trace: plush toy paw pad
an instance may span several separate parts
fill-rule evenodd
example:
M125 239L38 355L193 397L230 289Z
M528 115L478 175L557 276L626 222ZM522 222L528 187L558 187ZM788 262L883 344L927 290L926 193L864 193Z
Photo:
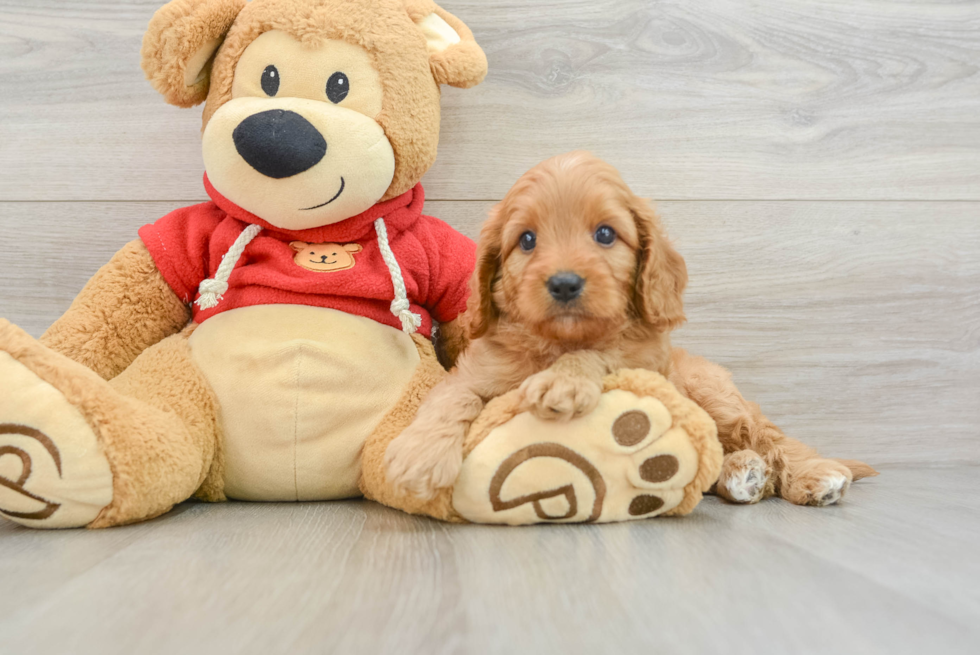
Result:
M686 431L673 425L673 418L663 403L653 397L640 397L623 390L612 390L602 395L595 411L565 423L540 419L526 411L492 430L467 456L453 492L453 508L470 522L520 524L544 522L608 522L650 517L670 511L683 501L686 486L696 477L700 458Z
M80 413L51 385L43 381L7 353L0 351L0 515L27 526L38 528L82 527L92 522L113 497L111 471L94 432Z

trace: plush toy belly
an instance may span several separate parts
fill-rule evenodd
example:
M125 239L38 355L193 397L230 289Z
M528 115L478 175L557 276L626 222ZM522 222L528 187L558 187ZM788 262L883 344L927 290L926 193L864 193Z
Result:
M219 314L202 323L189 339L193 357L218 397L224 467L224 489L229 498L257 501L304 501L338 499L361 495L358 486L363 443L402 395L421 359L417 347L409 335L375 321L329 309L295 305L269 305L236 309Z

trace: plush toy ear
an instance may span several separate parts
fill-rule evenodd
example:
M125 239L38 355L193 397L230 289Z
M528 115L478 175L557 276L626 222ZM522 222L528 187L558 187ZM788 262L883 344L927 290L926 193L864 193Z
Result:
M346 244L343 246L345 251L352 253L358 253L362 251L362 246L359 244L353 243L351 244Z
M407 0L407 8L412 19L422 32L426 39L430 60L430 68L437 83L463 88L470 88L482 82L487 73L488 66L485 54L477 44L471 31L463 22L430 0Z
M204 101L208 95L211 65L215 54L239 13L246 4L246 0L173 0L156 12L144 37L142 51L142 65L147 77L157 91L161 93L168 103L183 107L191 107Z
M289 245L292 250L297 253L305 249L309 245L305 242L297 241L292 241Z

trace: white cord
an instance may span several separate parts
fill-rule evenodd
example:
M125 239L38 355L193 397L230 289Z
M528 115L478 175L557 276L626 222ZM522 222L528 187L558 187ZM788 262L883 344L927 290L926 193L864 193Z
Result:
M399 318L403 327L403 331L409 334L414 334L422 325L422 316L411 311L406 289L401 269L391 249L385 224L382 217L375 220L374 225L377 235L380 252L389 270L395 293L395 298L392 302L390 308L391 313Z
M395 297L390 306L390 310L401 322L404 333L413 334L422 326L422 316L411 311L411 307L401 269L391 249L385 224L383 218L378 218L374 223L380 251L391 277L395 293ZM214 277L202 281L199 287L200 297L195 303L201 308L205 310L217 307L224 293L228 290L228 280L248 244L261 232L262 227L250 224L239 236L223 257Z
M248 244L262 231L262 227L257 225L249 225L239 236L223 257L214 277L203 281L199 286L200 298L195 302L203 311L218 306L223 294L228 290L228 281L233 270Z

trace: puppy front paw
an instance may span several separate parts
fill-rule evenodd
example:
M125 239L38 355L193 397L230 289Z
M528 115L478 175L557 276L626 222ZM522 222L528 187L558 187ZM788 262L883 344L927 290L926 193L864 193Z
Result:
M426 434L411 427L390 443L385 455L385 466L387 479L397 492L404 495L411 495L422 500L431 500L443 489L451 487L455 483L462 465L462 452L463 434L457 435L449 431L433 434Z
M525 409L541 419L564 421L579 417L594 410L598 404L602 389L598 383L586 377L566 374L549 369L538 373L526 379L520 388Z

